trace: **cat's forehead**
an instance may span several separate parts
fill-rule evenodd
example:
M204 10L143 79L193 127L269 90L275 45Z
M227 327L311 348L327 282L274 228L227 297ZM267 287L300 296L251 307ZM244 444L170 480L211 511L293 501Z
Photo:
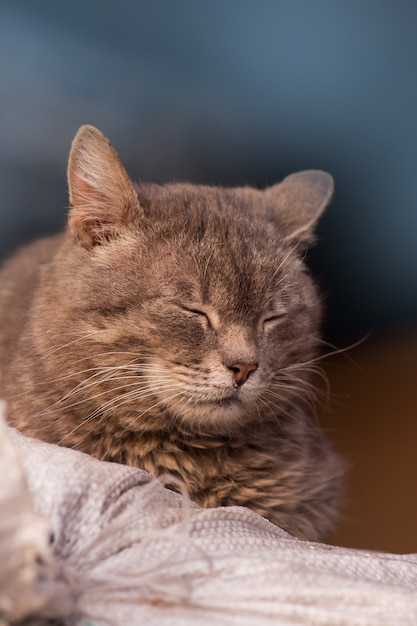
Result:
M185 184L173 184L163 186L147 185L138 189L138 197L145 214L149 230L160 239L162 244L167 242L178 249L184 250L198 248L200 256L221 254L238 257L243 254L256 252L259 259L264 254L270 257L276 253L279 257L279 237L272 225L256 215L248 204L234 190Z
M180 224L185 226L184 220L188 227L196 227L202 223L208 223L216 218L226 221L233 217L239 219L239 213L245 212L243 205L239 206L236 195L233 190L185 183L175 183L162 185L148 184L136 186L139 202L147 217L157 222L161 221L168 227L175 228Z
M277 238L272 228L262 220L258 220L232 193L224 190L176 185L171 188L160 188L139 199L144 207L152 237L152 243L149 247L149 261L161 278L160 286L169 297L177 296L190 300L208 302L224 315L259 316L259 311L272 306L282 275L297 262L295 255L288 254L288 246Z
M200 245L202 255L208 249L210 253L216 245L225 251L225 246L236 253L243 252L245 247L253 249L258 244L259 251L267 249L273 239L275 247L278 234L272 225L255 213L243 196L232 189L185 184L160 185L145 185L137 188L139 201L151 230L155 230L161 237L174 243L178 246L187 246Z

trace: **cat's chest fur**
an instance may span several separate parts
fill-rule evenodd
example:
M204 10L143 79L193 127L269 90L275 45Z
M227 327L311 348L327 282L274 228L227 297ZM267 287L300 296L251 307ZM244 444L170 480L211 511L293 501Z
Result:
M319 345L320 299L302 260L316 221L332 193L331 177L321 172L301 172L264 191L247 188L229 190L181 184L133 186L111 145L95 128L83 126L73 142L68 172L71 206L67 231L63 235L33 244L16 255L1 271L0 314L1 394L8 399L10 422L30 435L88 452L99 458L139 466L156 475L168 473L182 480L193 498L203 506L245 504L301 538L318 539L328 530L336 512L339 493L340 464L310 416L311 377Z

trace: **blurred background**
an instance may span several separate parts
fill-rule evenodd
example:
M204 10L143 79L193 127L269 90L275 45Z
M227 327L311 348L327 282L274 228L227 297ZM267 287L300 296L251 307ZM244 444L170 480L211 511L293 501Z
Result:
M332 541L355 547L417 552L417 454L417 110L417 4L413 0L394 2L375 0L134 0L73 0L67 3L50 0L0 0L0 259L23 242L62 227L66 214L66 163L71 139L81 124L96 124L112 141L134 179L154 181L183 180L229 186L243 184L264 187L299 169L318 168L332 172L337 187L334 201L318 227L318 243L308 258L328 303L324 334L328 341L341 347L363 340L357 348L323 361L330 379L332 398L320 419L349 461L345 517Z

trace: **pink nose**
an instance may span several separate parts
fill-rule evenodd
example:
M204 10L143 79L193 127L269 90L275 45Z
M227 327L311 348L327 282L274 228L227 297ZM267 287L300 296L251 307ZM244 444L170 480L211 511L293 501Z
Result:
M258 365L257 363L245 364L247 363L237 363L228 367L233 373L235 380L236 384L240 386L245 383L251 373L257 369Z

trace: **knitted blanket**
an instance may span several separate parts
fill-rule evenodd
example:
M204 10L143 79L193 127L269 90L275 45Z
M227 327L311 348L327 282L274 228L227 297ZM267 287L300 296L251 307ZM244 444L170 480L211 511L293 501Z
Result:
M295 626L299 625L404 626L417 625L417 555L397 555L357 551L297 540L256 514L242 507L202 509L188 500L187 496L174 493L143 471L96 460L84 454L28 438L9 428L0 417L0 624L24 618L24 624L44 624L48 618L60 623L71 625L224 626Z

